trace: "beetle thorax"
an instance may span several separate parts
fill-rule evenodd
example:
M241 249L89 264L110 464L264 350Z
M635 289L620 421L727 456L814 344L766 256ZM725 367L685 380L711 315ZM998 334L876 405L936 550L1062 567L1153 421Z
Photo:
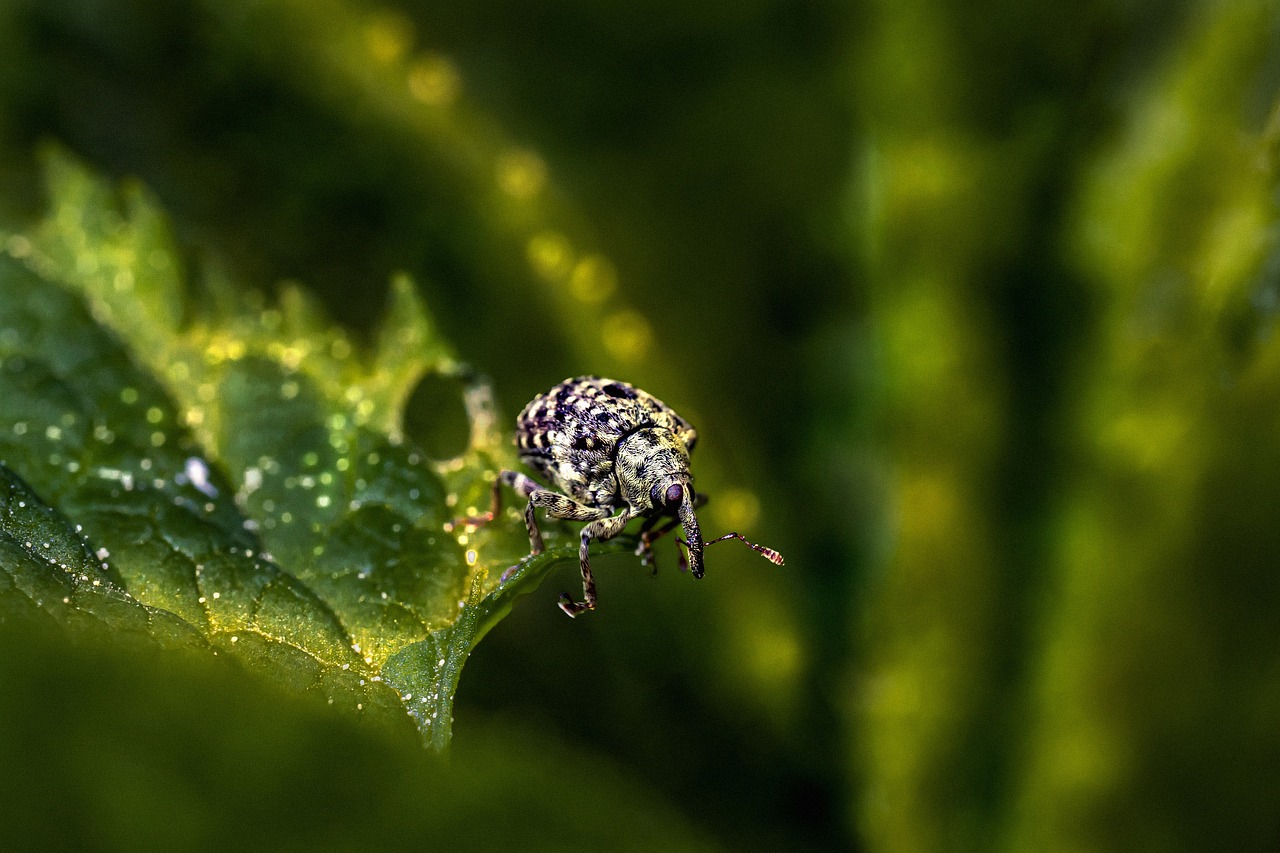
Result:
M648 427L636 431L625 437L617 446L615 470L621 496L634 509L644 512L665 504L668 493L679 502L679 492L672 489L677 485L682 490L690 488L689 455L684 443L670 430L659 427Z

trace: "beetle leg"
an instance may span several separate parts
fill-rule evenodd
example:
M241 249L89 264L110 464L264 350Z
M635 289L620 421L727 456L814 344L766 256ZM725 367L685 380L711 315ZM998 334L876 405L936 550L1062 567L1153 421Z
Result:
M664 517L656 515L646 519L639 531L639 536L635 554L640 557L642 566L653 566L653 575L657 571L651 544L652 538L649 531Z
M522 478L533 484L534 490L528 493L529 500L525 514L526 525L530 535L531 552L538 555L543 549L542 539L533 514L536 507L544 507L548 516L574 521L595 521L608 516L610 510L606 508L594 508L578 502L564 495L543 488L527 478Z
M641 557L641 563L645 566L652 566L652 571L656 576L657 570L656 559L652 549L653 543L671 531L678 523L678 519L666 519L667 523L656 531L652 529L657 523L665 518L664 516L653 516L647 520L639 532L639 543L636 549L636 555Z
M657 571L656 559L652 547L655 542L673 530L680 523L678 518L668 518L662 515L656 515L647 519L639 532L639 542L636 549L635 554L641 558L642 566L652 566L652 574L656 575ZM694 508L699 508L707 503L708 495L694 492L693 502ZM679 559L679 568L683 571L687 569L688 563L684 552L678 549ZM656 524L666 518L668 522L656 531L652 531Z
M530 499L526 506L524 514L524 519L530 542L530 553L535 555L540 553L544 550L544 546L542 538L536 522L535 513L535 504L531 495Z
M493 484L490 510L482 515L458 518L448 525L449 531L460 525L479 527L495 519L501 510L501 488L505 485L527 500L524 516L530 542L531 553L536 555L544 550L543 541L534 516L534 509L539 506L546 507L550 515L573 520L590 521L607 514L607 510L593 511L567 497L549 490L531 478L516 471L502 470Z
M502 471L493 483L494 505L494 517L498 516L498 483L505 483L523 497L529 498L529 504L525 508L525 529L529 531L529 553L543 553L543 534L538 532L538 521L534 521L534 494L550 493L540 485L517 471Z
M515 471L502 470L492 485L490 509L483 514L456 518L445 526L450 531L459 526L479 527L494 520L501 510L501 488L504 484L526 497L536 490L545 490L542 486L528 477Z
M595 609L597 600L594 579L589 566L589 545L592 540L606 541L619 534L636 514L629 511L624 511L618 515L595 520L584 527L581 534L579 554L581 571L583 579L584 602L580 603L574 602L568 593L561 593L559 607L570 617L574 617L583 611Z

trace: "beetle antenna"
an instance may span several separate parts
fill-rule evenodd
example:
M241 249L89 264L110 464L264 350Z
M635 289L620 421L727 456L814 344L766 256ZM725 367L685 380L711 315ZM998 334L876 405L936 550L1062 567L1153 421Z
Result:
M724 535L716 539L706 542L705 545L713 544L733 538L741 541L773 563L780 566L784 564L784 559L780 553L775 550L753 543L748 540L739 533L733 532Z
M780 553L775 550L753 543L748 540L740 534L736 533L728 533L716 539L702 543L704 547L713 544L724 541L731 538L735 538L741 541L776 565L784 565L784 559ZM683 540L676 539L682 544L688 545Z

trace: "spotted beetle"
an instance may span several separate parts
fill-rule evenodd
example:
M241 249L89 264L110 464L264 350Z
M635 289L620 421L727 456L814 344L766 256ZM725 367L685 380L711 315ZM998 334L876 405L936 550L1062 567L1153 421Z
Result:
M678 524L682 525L689 566L695 578L704 577L703 550L706 545L733 538L742 541L777 565L784 564L780 553L750 542L735 532L706 543L702 539L695 512L707 499L693 490L689 455L699 438L694 428L666 404L628 383L594 376L584 376L565 380L528 403L517 419L516 441L521 461L561 491L549 490L522 473L503 469L494 483L490 512L457 521L475 526L496 518L501 506L500 488L505 485L529 500L524 515L532 554L542 553L543 541L535 520L535 508L543 508L550 517L587 522L580 535L579 559L583 582L584 602L575 602L566 592L560 596L559 606L570 618L596 607L597 597L588 557L590 542L614 538L636 517L644 517L637 553L646 566L653 563L652 544ZM664 518L668 523L655 530Z

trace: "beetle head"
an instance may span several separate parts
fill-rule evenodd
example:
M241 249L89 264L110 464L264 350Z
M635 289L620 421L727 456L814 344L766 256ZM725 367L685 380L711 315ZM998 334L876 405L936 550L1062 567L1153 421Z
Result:
M669 430L657 427L647 427L630 434L619 443L615 462L615 473L622 496L633 509L644 513L654 509L666 510L674 515L690 482L688 453L680 439Z
M656 509L679 518L689 547L690 568L695 578L703 577L703 544L693 506L694 493L689 472L689 454L683 442L670 430L654 427L635 431L618 445L615 472L624 498L632 508L644 512Z

